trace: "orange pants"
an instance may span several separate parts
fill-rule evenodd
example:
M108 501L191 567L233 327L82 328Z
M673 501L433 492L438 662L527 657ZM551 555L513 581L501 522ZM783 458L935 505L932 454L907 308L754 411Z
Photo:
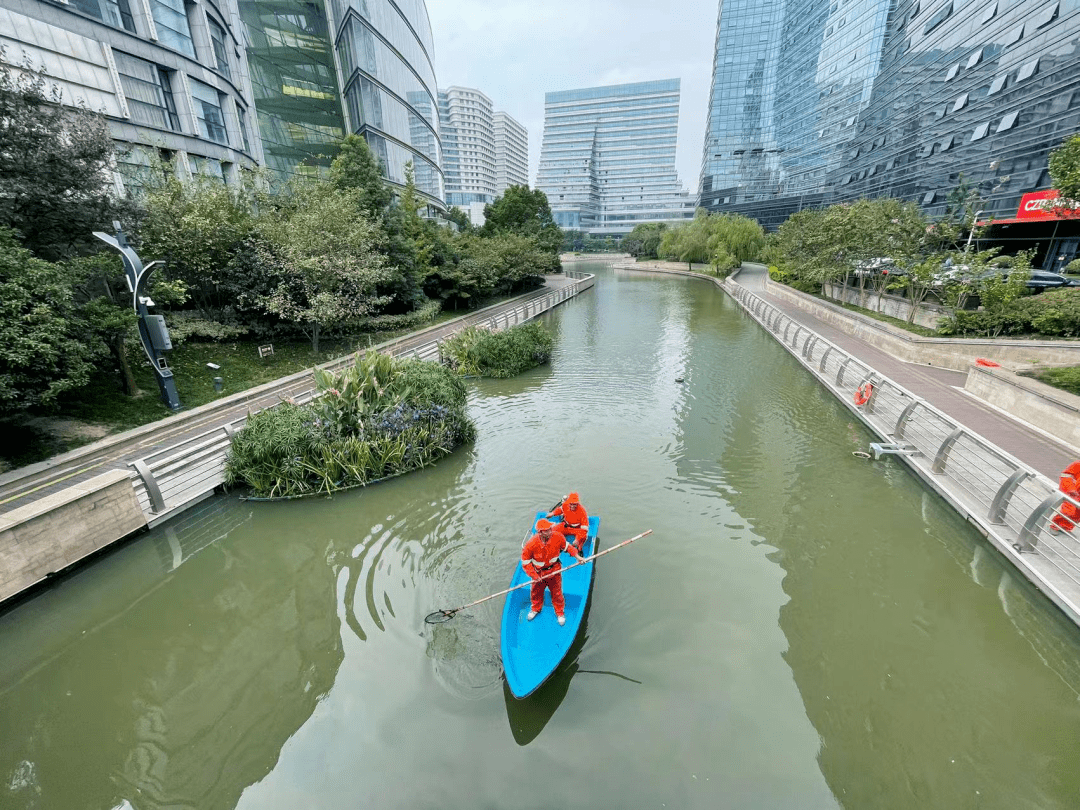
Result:
M1071 532L1076 525L1067 518L1071 518L1073 521L1080 520L1080 511L1072 503L1065 501L1060 508L1060 514L1056 514L1052 519L1052 523L1061 529L1067 532Z
M552 602L556 616L564 615L565 602L562 589L561 572L540 581L533 581L531 588L531 609L538 613L542 610L544 602L544 595L545 589L550 589ZM548 573L553 570L557 572L561 571L561 566L556 565L547 569L542 573Z
M573 538L573 541L580 551L583 546L588 534L588 528L587 524L579 528L573 528L565 525L565 523L559 526L560 531L569 539Z

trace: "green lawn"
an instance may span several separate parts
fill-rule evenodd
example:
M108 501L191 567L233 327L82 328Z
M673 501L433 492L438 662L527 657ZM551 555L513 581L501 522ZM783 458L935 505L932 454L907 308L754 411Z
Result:
M1025 376L1030 376L1044 383L1076 395L1080 395L1080 366L1039 370L1025 373Z
M55 411L48 414L27 414L0 421L0 429L8 439L0 445L0 471L30 464L96 440L103 435L136 427L173 415L161 402L157 382L137 342L129 347L133 373L142 394L133 398L123 394L111 372L95 376L87 387L62 398ZM167 354L183 408L192 408L289 375L342 356L468 314L467 310L442 312L429 323L417 328L368 333L343 341L320 341L320 353L313 353L309 341L289 340L241 340L216 343L187 341ZM273 343L274 355L259 359L258 346ZM520 294L487 300L482 306L490 306ZM223 377L222 392L214 391L213 377ZM213 371L205 364L215 363L221 368Z

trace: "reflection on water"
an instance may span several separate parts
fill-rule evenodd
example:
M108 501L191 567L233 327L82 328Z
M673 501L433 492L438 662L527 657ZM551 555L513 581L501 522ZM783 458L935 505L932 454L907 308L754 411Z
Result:
M130 544L0 618L0 808L383 808L608 807L735 808L1072 808L1080 805L1080 647L1077 633L950 509L895 462L852 459L870 437L792 358L710 284L601 269L597 287L545 317L558 336L552 364L514 379L471 382L470 411L479 428L478 441L427 470L327 500L247 505L223 496ZM480 605L439 626L422 623L430 611L464 604L507 587L529 517L573 488L604 522L606 546L651 528L654 534L601 561L586 623L562 668L531 698L517 702L504 688L499 657L500 599ZM558 773L542 792L523 789L523 773Z

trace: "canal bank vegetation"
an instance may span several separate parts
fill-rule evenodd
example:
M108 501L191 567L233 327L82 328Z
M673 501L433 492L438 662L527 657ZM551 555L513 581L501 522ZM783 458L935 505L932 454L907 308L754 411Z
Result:
M203 366L190 372L182 354L191 345L236 348L259 361L259 347L273 342L275 351L299 356L306 341L310 366L325 358L326 346L353 348L378 333L419 327L539 286L545 273L558 272L562 237L542 192L513 187L487 208L484 228L473 228L458 210L443 219L422 195L409 166L404 189L395 193L384 183L384 169L361 136L343 139L324 180L300 179L288 183L242 170L226 184L218 165L165 163L136 151L118 156L103 115L54 105L55 89L43 75L0 64L0 137L6 146L0 155L0 282L5 334L0 347L0 417L15 425L43 419L86 420L112 427L129 427L166 413L135 332L135 322L118 257L91 235L119 220L144 262L162 260L148 291L158 314L163 314L179 348L169 358L184 405L200 404L184 392L208 387L212 378ZM262 372L230 374L221 396ZM113 194L113 165L122 166L127 195Z
M755 220L736 214L715 214L699 208L690 222L670 227L662 223L638 225L623 241L622 250L640 259L665 259L687 263L691 269L694 263L711 264L716 275L724 277L744 262L757 260L766 240L764 230Z
M443 362L456 373L462 376L509 378L549 361L554 343L553 337L543 325L537 322L515 325L502 331L495 331L481 327L467 327L441 343L440 350Z
M288 401L252 415L232 442L226 462L225 477L228 486L247 486L258 499L329 493L368 484L429 465L475 437L475 429L465 410L466 387L454 373L439 364L413 359L402 360L372 351L357 357L353 365L338 373L316 370L317 397L304 406Z
M943 215L931 219L917 204L884 197L794 213L768 240L763 252L772 279L803 291L849 302L853 297L862 310L881 309L888 295L902 298L909 330L926 301L946 308L934 326L937 334L976 337L1080 337L1080 288L1067 286L1064 277L1032 270L1036 249L1003 256L999 247L979 251L976 214L987 207L977 190L961 179L948 197ZM1051 206L1070 217L1080 196L1080 136L1072 136L1049 156L1049 173L1059 198Z

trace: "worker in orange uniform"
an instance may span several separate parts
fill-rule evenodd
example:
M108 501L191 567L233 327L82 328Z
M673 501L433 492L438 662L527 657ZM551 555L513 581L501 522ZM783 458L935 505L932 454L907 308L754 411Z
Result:
M1052 532L1064 531L1071 532L1075 526L1075 522L1080 522L1080 510L1066 499L1061 505L1059 511L1052 519L1050 528ZM1071 464L1063 471L1059 483L1059 490L1075 500L1080 500L1080 461Z
M564 609L565 605L562 589L560 554L564 549L574 556L580 558L580 554L575 546L548 520L540 519L536 525L536 532L523 546L521 558L524 571L533 581L531 588L531 609L527 617L530 622L540 613L543 607L545 589L550 589L553 607L559 624L565 625Z
M573 537L577 549L581 551L587 537L589 528L589 519L586 511L580 503L578 492L570 492L559 506L548 515L548 517L562 517L561 529L563 533L569 537Z

